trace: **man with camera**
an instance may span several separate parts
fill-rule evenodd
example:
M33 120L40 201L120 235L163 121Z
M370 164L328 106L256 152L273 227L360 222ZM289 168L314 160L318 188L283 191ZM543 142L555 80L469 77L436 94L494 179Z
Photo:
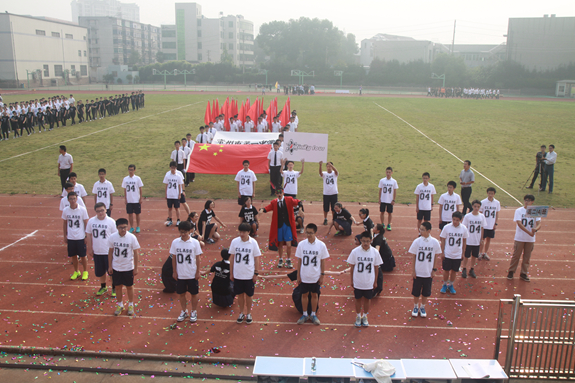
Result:
M536 166L530 186L526 187L529 189L532 189L537 178L540 173L541 175L541 180L543 180L545 171L544 163L543 161L547 155L546 150L546 146L542 144L540 152L537 152L536 157Z
M545 171L542 176L542 180L541 184L540 191L545 191L547 185L547 181L549 178L549 186L548 193L553 193L554 169L554 165L557 158L557 153L553 150L555 149L554 145L549 145L549 151L545 157L542 161L544 164Z

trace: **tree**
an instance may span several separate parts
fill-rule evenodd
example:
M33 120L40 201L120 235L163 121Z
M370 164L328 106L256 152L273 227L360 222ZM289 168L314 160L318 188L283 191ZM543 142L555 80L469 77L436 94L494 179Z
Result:
M466 75L466 65L462 56L455 56L443 53L439 53L434 60L431 67L433 73L440 75L445 74L445 82L446 86L465 86L467 78Z
M114 81L114 75L112 74L107 74L103 76L103 81L106 83L113 83Z
M126 79L132 84L133 84L132 79L133 81L133 76L131 74L127 74L129 75L126 75Z
M233 66L233 57L232 55L228 53L227 48L224 46L220 62L223 63L232 64Z
M163 63L165 60L165 56L163 52L159 51L156 54L156 62L161 63Z
M123 82L121 78L117 78L116 82L119 84L122 84Z
M137 83L135 84L139 83L140 79L141 78L137 75L135 75L134 78L134 83Z
M132 49L129 56L128 61L128 65L131 66L138 64L141 60L141 56L139 52L137 50L133 49Z

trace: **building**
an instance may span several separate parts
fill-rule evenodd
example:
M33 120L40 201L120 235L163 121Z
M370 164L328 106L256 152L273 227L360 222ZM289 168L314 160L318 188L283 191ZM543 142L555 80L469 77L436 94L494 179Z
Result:
M575 98L575 80L561 80L556 82L556 91L555 93L556 97L560 97Z
M391 61L396 60L402 63L421 60L426 63L432 62L436 53L440 51L440 47L430 41L422 40L416 40L410 37L384 34L378 34L370 39L362 39L361 46L360 62L363 67L370 66L372 61L376 58L385 61Z
M139 6L134 3L122 3L116 0L74 0L71 2L72 14L72 20L77 23L79 23L79 17L115 17L126 20L135 22L139 22Z
M507 58L507 49L505 43L497 45L477 44L455 44L453 47L453 55L463 57L465 63L468 68L482 67L494 65L501 61L505 61ZM448 46L444 53L450 53L451 46Z
M162 25L162 50L165 60L183 60L195 63L221 62L226 54L235 66L253 66L255 58L254 49L254 27L253 22L246 20L240 15L230 15L224 17L221 13L219 18L207 18L202 15L201 5L196 3L175 3L175 25Z
M88 83L89 70L87 32L86 28L64 21L5 13L0 13L0 85L4 87L39 87L43 86Z
M540 71L553 70L559 67L575 63L575 17L557 17L553 15L536 18L510 18L508 23L507 44L507 59L514 61L522 65L527 69Z
M94 81L101 81L100 75L111 73L106 67L119 65L145 65L157 62L156 58L161 46L161 31L159 27L125 20L114 17L80 17L80 25L88 28L89 63Z

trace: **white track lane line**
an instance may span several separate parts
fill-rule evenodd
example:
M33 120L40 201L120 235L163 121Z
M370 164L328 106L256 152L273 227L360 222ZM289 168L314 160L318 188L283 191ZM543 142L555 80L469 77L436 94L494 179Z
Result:
M18 243L19 242L24 240L28 238L33 236L34 234L38 232L38 230L33 231L35 232L30 233L14 242L8 245L3 247L4 248L0 248L0 252Z

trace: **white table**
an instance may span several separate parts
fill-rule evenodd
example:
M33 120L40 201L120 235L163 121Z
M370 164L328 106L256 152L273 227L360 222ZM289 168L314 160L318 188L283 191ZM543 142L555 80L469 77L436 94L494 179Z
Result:
M393 359L384 359L394 366L396 371L391 377L392 380L402 380L406 379L406 376L403 365L401 360ZM361 367L354 365L355 379L375 379L371 373L366 371ZM377 359L350 359L350 361L357 361L365 364L370 363L375 361Z
M418 379L441 380L454 380L458 378L454 371L449 360L439 359L401 359L407 379Z
M300 377L304 376L304 358L274 357L257 356L254 366L253 375L262 376Z
M323 377L346 378L350 378L354 377L354 365L351 363L352 359L335 358L316 358L316 372L311 371L312 358L305 358L305 372L304 376L309 377Z
M470 366L475 364L479 364L484 371L489 375L489 379L505 380L509 379L505 372L500 365L497 360L483 359L449 359L450 362L454 371L459 379L473 379L464 368L466 366Z

